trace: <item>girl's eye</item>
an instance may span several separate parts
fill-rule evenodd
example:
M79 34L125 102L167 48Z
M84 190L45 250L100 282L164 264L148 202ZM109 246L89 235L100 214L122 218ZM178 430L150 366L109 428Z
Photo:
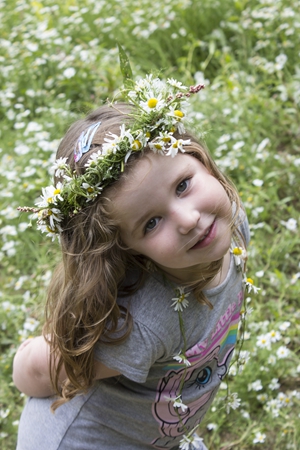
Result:
M178 184L177 188L176 189L177 194L181 194L182 193L187 189L189 185L189 181L191 180L188 179L186 179L184 180Z
M159 218L154 218L150 219L146 225L145 230L145 232L148 232L154 229L157 225L159 221Z

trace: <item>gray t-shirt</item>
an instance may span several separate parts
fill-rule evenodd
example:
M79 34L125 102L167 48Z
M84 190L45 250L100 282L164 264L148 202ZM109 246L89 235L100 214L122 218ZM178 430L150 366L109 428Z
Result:
M205 295L212 305L213 309L196 301L192 294L188 297L189 305L182 313L187 343L186 355L191 365L187 367L173 358L184 348L183 336L180 330L178 314L171 305L175 294L174 287L158 273L154 273L137 292L130 297L119 299L119 303L128 307L133 319L133 327L128 339L119 345L98 344L95 349L95 358L110 368L119 371L123 375L96 382L86 395L79 395L52 414L49 409L53 399L29 399L21 417L17 450L121 450L178 449L182 436L199 424L210 406L222 380L227 373L236 340L240 310L243 299L242 274L237 270L232 254L230 265L226 278L219 286L205 291ZM189 407L184 411L179 407L180 421L173 405L173 399L179 395L183 376L182 402ZM249 242L249 229L246 218L240 229L247 243Z

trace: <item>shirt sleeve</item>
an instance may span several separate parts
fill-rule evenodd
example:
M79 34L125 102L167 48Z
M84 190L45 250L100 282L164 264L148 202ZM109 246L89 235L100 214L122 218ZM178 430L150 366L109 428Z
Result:
M247 246L249 245L250 239L250 232L248 220L246 213L244 209L241 209L240 215L241 223L239 226L239 230L240 230L245 240Z
M164 355L165 349L161 339L157 336L144 324L134 321L132 329L128 337L122 343L114 345L98 342L95 347L95 359L100 361L108 367L118 371L126 377L135 382L142 383L146 381L150 368L155 362Z

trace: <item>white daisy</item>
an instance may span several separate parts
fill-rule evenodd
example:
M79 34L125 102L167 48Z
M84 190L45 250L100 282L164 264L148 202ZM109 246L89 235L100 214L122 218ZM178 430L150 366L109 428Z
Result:
M62 201L63 200L60 194L62 189L62 183L59 182L56 186L51 185L44 188L42 188L42 201L36 203L36 207L37 206L41 208L48 208L50 204L56 204L58 200Z
M181 395L180 395L171 401L173 401L173 407L176 408L181 408L182 412L184 413L188 408L188 406L183 403L182 400Z
M246 288L249 294L252 290L254 293L255 294L257 294L260 289L261 288L256 287L254 284L253 280L251 278L247 278L246 274L244 274L244 276L243 280Z
M233 255L235 263L235 264L237 267L241 266L243 262L247 259L247 250L241 247L234 247L230 249L230 251Z
M85 163L85 167L96 166L99 160L102 159L103 159L104 155L103 156L102 150L98 150L98 151L93 153L90 157L86 164Z
M103 144L102 145L102 154L105 155L112 153L116 153L120 148L120 144L124 142L127 138L129 142L129 147L130 147L134 139L135 138L131 135L130 130L126 130L125 128L125 124L123 124L119 127L121 132L119 136L110 132L106 135L113 138L112 139L106 138L104 138L105 143Z
M177 88L178 89L185 90L189 89L187 87L182 84L183 83L176 80L177 79L170 78L168 80L167 78L167 83L173 87Z
M144 111L149 113L155 111L159 111L165 107L166 105L164 98L163 100L160 94L156 96L151 92L147 95L146 101L141 101L140 100L139 105Z
M285 358L290 354L290 350L285 346L280 346L277 350L276 354L279 359L281 359Z
M100 184L99 182L96 186L92 186L89 184L84 182L81 186L86 190L87 198L86 202L87 201L88 202L92 200L98 196L102 189L103 188L99 186Z
M175 298L171 298L173 302L171 306L175 308L173 310L182 312L184 308L185 308L188 306L189 302L186 297L187 297L191 294L189 293L185 293L184 291L184 287L179 287L177 290L179 296Z
M266 435L264 433L258 432L255 434L255 438L253 440L254 445L256 443L264 443L266 438Z
M56 177L60 177L64 176L66 169L66 163L68 158L66 157L62 158L57 159L53 165L53 169Z
M173 156L172 157L176 156L179 150L183 153L185 152L184 148L182 147L185 145L190 145L191 143L190 139L186 140L178 139L178 140L171 136L171 143L169 147L168 148L168 153L165 155L169 156Z
M173 359L179 362L180 363L182 363L186 365L187 366L191 366L191 364L183 352L179 352L178 354L173 357Z
M226 411L228 415L230 411L230 408L235 409L239 408L241 401L240 397L239 399L237 393L230 393L227 397Z
M203 448L202 443L203 439L198 436L194 433L192 436L188 436L184 435L180 442L179 448L181 449L179 450L190 450L191 448L196 450L199 449L199 450Z

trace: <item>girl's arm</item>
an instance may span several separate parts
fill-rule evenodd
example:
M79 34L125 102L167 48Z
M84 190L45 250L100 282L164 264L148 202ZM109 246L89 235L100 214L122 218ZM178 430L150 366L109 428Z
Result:
M17 388L26 395L36 397L47 397L54 394L50 379L49 363L50 349L49 345L42 335L35 338L26 340L19 348L14 358L13 371L13 380ZM108 368L98 361L95 361L95 379L107 378L113 376L119 375L119 372ZM62 382L66 377L65 369L62 369L59 378Z
M29 396L42 397L47 397L54 394L50 379L49 364L50 348L43 336L39 336L39 337L28 339L21 344L14 358L13 369L13 380L16 386L20 391ZM62 370L61 374L62 382L65 376Z

